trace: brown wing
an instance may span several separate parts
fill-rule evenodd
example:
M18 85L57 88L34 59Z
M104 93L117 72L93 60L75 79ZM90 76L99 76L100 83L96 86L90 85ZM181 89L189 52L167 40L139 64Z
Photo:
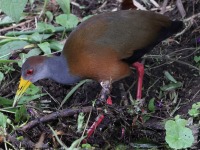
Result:
M121 11L103 14L95 16L89 19L81 24L72 32L67 41L64 48L63 53L67 58L69 65L71 73L75 74L80 76L87 77L99 80L111 79L116 80L120 79L130 74L130 70L128 65L120 60L132 56L135 50L141 49L147 46L152 43L156 39L158 35L160 30L164 27L170 26L171 22L167 17L150 12L142 11L136 11L128 10L126 11Z

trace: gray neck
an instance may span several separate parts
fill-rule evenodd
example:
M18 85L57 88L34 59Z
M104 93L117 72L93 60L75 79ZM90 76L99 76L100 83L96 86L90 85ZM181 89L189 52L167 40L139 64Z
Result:
M77 82L82 79L81 78L77 76L70 74L68 64L66 60L62 54L60 55L62 56L56 56L48 58L45 62L48 68L49 74L48 72L49 76L48 78L49 78L59 83L64 84L72 84Z

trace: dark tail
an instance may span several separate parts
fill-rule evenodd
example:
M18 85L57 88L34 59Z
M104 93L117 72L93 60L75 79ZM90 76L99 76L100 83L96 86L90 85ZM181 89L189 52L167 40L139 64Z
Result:
M130 57L123 60L124 61L127 63L131 64L132 63L136 61L141 58L144 54L149 52L150 51L158 44L162 41L175 34L179 32L183 29L184 25L185 24L181 21L172 21L171 26L166 28L161 29L161 30L159 34L157 40L156 39L153 43L146 47L135 51L133 55Z
M169 33L170 34L171 32L171 35L168 36L170 36L181 31L183 29L184 25L185 24L181 21L172 21L171 26L167 29Z
M183 29L184 25L185 24L181 21L172 21L170 27L165 28L161 29L161 30L157 39L155 43L153 44L157 44L156 45L162 41L175 34L179 32Z

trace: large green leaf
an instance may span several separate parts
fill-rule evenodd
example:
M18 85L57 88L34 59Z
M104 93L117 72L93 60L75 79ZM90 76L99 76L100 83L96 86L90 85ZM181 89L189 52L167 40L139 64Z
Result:
M0 9L6 14L11 17L14 21L19 22L20 18L25 7L27 2L27 0L0 0Z
M24 122L28 120L30 117L30 116L27 112L27 110L25 106L26 105L21 105L19 109L16 110L15 117L15 122L19 123L20 121L24 121Z
M170 91L176 90L177 89L181 87L182 87L183 84L180 82L176 82L178 83L170 83L167 85L163 85L165 86L160 87L161 90L165 92Z
M67 14L69 15L65 14L62 14L56 17L56 22L64 27L68 28L66 29L76 27L79 21L77 17L76 16L72 14Z
M178 149L186 148L191 147L193 142L194 142L194 135L193 137L192 133L191 129L190 129L186 127L185 126L187 122L186 120L179 118L179 116L176 116L175 119L175 121L171 120L168 120L165 125L166 132L166 136L165 139L167 143L168 143L171 148Z
M64 45L57 41L52 41L48 44L50 44L50 48L53 50L57 51L61 51L63 49Z
M55 32L55 27L53 25L42 22L38 22L37 24L37 28L41 33L41 31L46 32L47 32L47 31L51 33Z
M65 14L70 14L70 0L56 0L57 2L60 6L62 10Z
M29 45L29 43L25 41L11 41L13 42L9 42L0 47L0 59L8 59L15 50L23 49L25 46Z
M0 21L0 26L1 26L12 23L14 22L11 17L7 16L1 20Z
M51 53L50 44L47 42L43 42L45 43L38 44L39 48L46 54L50 54Z

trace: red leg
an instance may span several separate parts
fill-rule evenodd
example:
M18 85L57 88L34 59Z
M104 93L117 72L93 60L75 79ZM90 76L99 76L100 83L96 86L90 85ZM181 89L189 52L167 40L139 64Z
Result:
M137 94L136 98L139 99L143 98L142 97L142 89L143 81L144 71L144 67L142 63L136 62L132 64L134 68L135 67L136 68L138 75L138 81L137 90ZM103 120L104 119L104 115L103 114L99 115L96 119L96 120L92 125L88 131L87 134L87 139L83 140L84 144L86 142L89 137L90 137L98 126ZM108 105L112 105L112 101L111 97L108 97L107 102Z
M96 120L88 130L87 133L87 139L86 138L83 142L86 143L87 140L88 138L89 140L89 138L94 132L99 125L103 120L104 119L104 115L102 114L98 115L98 117L96 119ZM110 96L109 96L106 103L109 105L112 105L112 100Z
M89 138L96 129L101 122L103 121L104 117L103 113L102 115L101 113L96 119L96 120L88 130L87 133L87 138Z
M142 63L136 62L131 65L136 68L138 74L138 78L137 93L136 99L137 97L137 99L141 99L142 97L142 87L143 83L144 69L144 65Z

